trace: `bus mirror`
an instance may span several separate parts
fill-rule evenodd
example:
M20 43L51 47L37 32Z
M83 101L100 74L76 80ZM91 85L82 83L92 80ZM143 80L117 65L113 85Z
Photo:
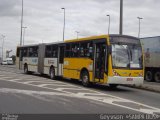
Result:
M112 48L109 44L108 49L108 53L111 54Z

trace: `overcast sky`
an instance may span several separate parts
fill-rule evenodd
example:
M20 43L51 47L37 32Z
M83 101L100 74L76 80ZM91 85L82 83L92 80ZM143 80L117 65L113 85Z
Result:
M108 17L105 15L109 14L111 16L111 20L110 33L115 34L119 34L119 8L120 0L24 0L24 21L23 26L26 26L25 39L25 44L32 44L44 42L47 43L47 42L62 41L63 37L63 19L64 11L60 8L65 7L66 9L66 20L65 39L73 39L77 37L77 35L75 31L79 31L79 37L83 37L97 35L106 34L108 31ZM160 35L160 0L124 0L124 9L123 34L135 36L138 37L138 16L144 18L141 22L141 37L158 36ZM5 35L5 39L4 48L8 50L12 49L13 50L12 54L14 54L16 47L20 41L20 30L21 24L20 26L21 16L21 0L0 0L0 34L2 34ZM2 39L1 35L0 36L0 48L2 44ZM0 54L1 57L1 51Z

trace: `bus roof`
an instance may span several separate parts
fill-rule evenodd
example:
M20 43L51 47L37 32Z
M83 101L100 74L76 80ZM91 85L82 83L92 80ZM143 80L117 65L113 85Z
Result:
M40 45L44 44L45 45L60 44L72 42L86 41L89 40L99 39L111 37L120 37L118 36L128 37L136 39L137 39L139 38L127 35L112 34L108 35L107 34L105 35L93 36L82 38L76 39L66 40L63 42L64 41L58 42L45 43L33 44L29 45L19 46L17 47L31 47Z
M74 42L78 41L76 42L80 41L91 40L104 38L111 37L118 37L122 36L123 37L127 37L135 39L139 39L139 38L132 36L127 35L113 34L106 35L108 34L104 35L94 36L89 37L76 39L69 40L63 41L67 43L68 42Z
M63 41L67 43L68 42L74 42L78 41L76 42L80 41L91 40L103 38L107 38L109 36L107 35L101 35L99 36L94 36L82 38L75 39L69 40L67 40Z
M41 45L39 44L29 44L29 45L17 46L20 47L31 47ZM42 44L43 44L43 43L42 42Z

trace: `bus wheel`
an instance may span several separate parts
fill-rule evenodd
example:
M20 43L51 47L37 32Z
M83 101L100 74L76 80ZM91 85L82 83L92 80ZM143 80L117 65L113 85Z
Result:
M145 78L146 81L151 82L153 79L153 75L151 71L146 71Z
M53 67L50 69L50 78L53 80L55 77L55 71Z
M109 84L109 87L113 89L117 88L118 84Z
M160 72L156 72L154 76L154 78L156 82L160 82Z
M27 74L28 74L28 66L26 65L24 65L24 73Z
M82 85L86 87L89 87L90 86L89 75L87 71L83 71L81 74Z

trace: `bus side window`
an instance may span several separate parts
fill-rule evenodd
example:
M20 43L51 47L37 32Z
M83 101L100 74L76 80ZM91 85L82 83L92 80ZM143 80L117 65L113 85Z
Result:
M71 57L78 57L79 55L79 44L77 43L73 44L72 43L71 52Z
M38 57L38 47L33 47L33 55L31 56L35 57Z
M33 48L29 48L29 56L27 57L32 57L33 53Z
M22 52L22 56L25 57L27 57L27 48L24 48Z
M57 58L58 56L58 46L52 46L52 56L53 58Z
M87 48L87 56L91 58L92 58L93 54L93 45L90 41L90 43L88 43Z
M80 57L87 57L92 58L93 54L93 44L90 42L83 42L85 43L81 43L80 46Z
M45 55L45 57L49 58L52 57L51 50L51 46L46 46Z
M70 57L71 50L70 45L71 44L66 44L65 51L65 57Z
M80 50L80 57L83 57L84 55L84 49L81 45Z

